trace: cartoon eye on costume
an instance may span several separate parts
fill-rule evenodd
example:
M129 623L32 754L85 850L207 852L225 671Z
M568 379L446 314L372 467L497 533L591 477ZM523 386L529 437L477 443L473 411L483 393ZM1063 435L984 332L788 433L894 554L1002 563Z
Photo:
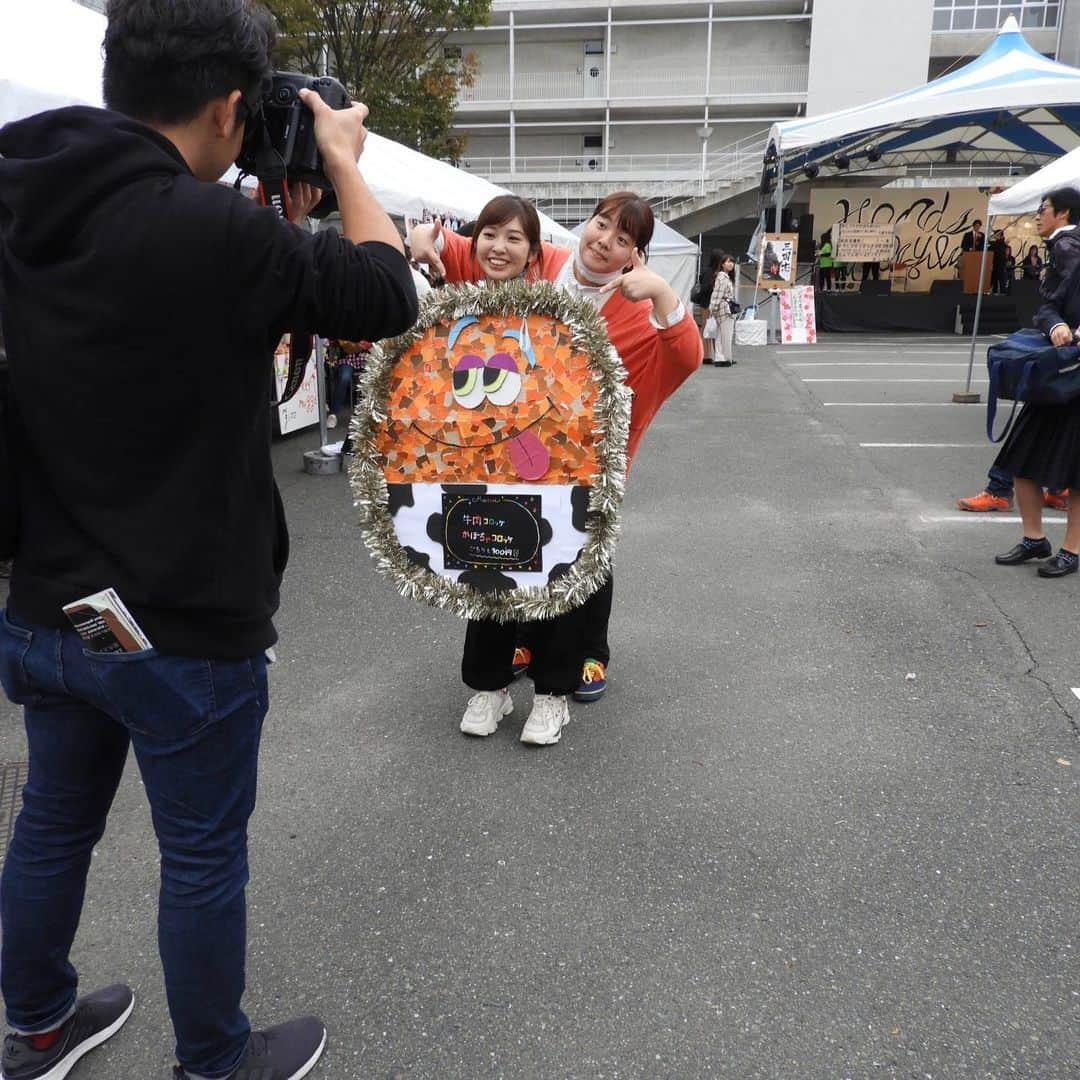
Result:
M462 357L456 364L453 371L452 384L454 397L459 404L468 409L477 408L485 399L484 375L485 371L484 361L477 355L470 354Z
M512 357L506 353L496 353L489 358L483 371L483 387L489 401L495 406L507 406L516 400L521 390L522 378Z

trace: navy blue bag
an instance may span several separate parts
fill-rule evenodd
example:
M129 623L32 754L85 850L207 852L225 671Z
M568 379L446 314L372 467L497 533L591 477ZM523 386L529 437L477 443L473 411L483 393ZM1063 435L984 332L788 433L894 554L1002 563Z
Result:
M995 444L1005 439L1013 423L1019 402L1053 405L1061 405L1080 397L1080 350L1075 346L1056 347L1051 344L1047 335L1038 330L1024 329L1010 335L1004 340L989 347L987 359L989 382L987 413L987 437ZM1012 410L1001 434L995 438L993 432L998 398L1014 401Z

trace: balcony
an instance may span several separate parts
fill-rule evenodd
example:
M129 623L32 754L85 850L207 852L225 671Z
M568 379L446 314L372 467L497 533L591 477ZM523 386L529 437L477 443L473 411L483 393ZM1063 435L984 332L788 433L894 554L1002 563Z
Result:
M469 107L531 103L568 106L605 105L606 80L602 77L587 81L580 70L517 73L512 94L509 72L484 73L477 76L473 86L460 88L458 107L468 111ZM719 104L765 101L776 102L796 102L805 100L808 83L808 63L776 63L771 60L767 63L724 68L713 73L709 86L709 98ZM703 74L685 75L615 71L611 73L610 103L654 102L660 99L705 102Z

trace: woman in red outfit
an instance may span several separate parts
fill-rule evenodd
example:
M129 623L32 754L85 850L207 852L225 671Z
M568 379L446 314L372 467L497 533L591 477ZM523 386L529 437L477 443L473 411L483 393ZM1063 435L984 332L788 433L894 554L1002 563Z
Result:
M649 203L631 192L617 192L600 201L586 224L576 251L543 244L540 256L525 269L525 280L548 280L593 303L607 325L609 337L627 371L627 381L634 393L627 454L632 458L650 422L664 402L702 362L702 343L694 319L665 280L646 266L645 255L655 224ZM581 700L596 699L606 686L607 629L612 597L611 579L582 606L558 618L528 624L528 639L534 653L528 670L537 688L533 708L521 734L521 741L541 746L558 742L569 715L567 696L572 693ZM516 644L514 627L487 620L469 620L462 669L463 679L474 691L460 726L466 734L489 735L513 708L509 693ZM443 230L438 223L414 227L409 237L414 259L428 263L450 283L481 281L486 275L477 258L476 243Z

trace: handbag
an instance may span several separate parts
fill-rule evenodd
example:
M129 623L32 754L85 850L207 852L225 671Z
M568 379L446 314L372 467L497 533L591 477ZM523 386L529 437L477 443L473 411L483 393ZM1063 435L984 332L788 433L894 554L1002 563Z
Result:
M702 332L702 338L710 340L715 340L718 329L718 324L715 316L710 315L704 325Z
M1011 429L1019 403L1061 405L1080 397L1080 349L1073 345L1058 347L1051 344L1047 335L1037 330L1028 329L1016 332L989 348L987 358L989 381L987 412L987 436L994 444L1003 441ZM995 438L993 431L998 398L1013 401L1013 406L1003 431Z
M732 316L737 316L741 310L741 305L732 299L729 303L729 311Z

